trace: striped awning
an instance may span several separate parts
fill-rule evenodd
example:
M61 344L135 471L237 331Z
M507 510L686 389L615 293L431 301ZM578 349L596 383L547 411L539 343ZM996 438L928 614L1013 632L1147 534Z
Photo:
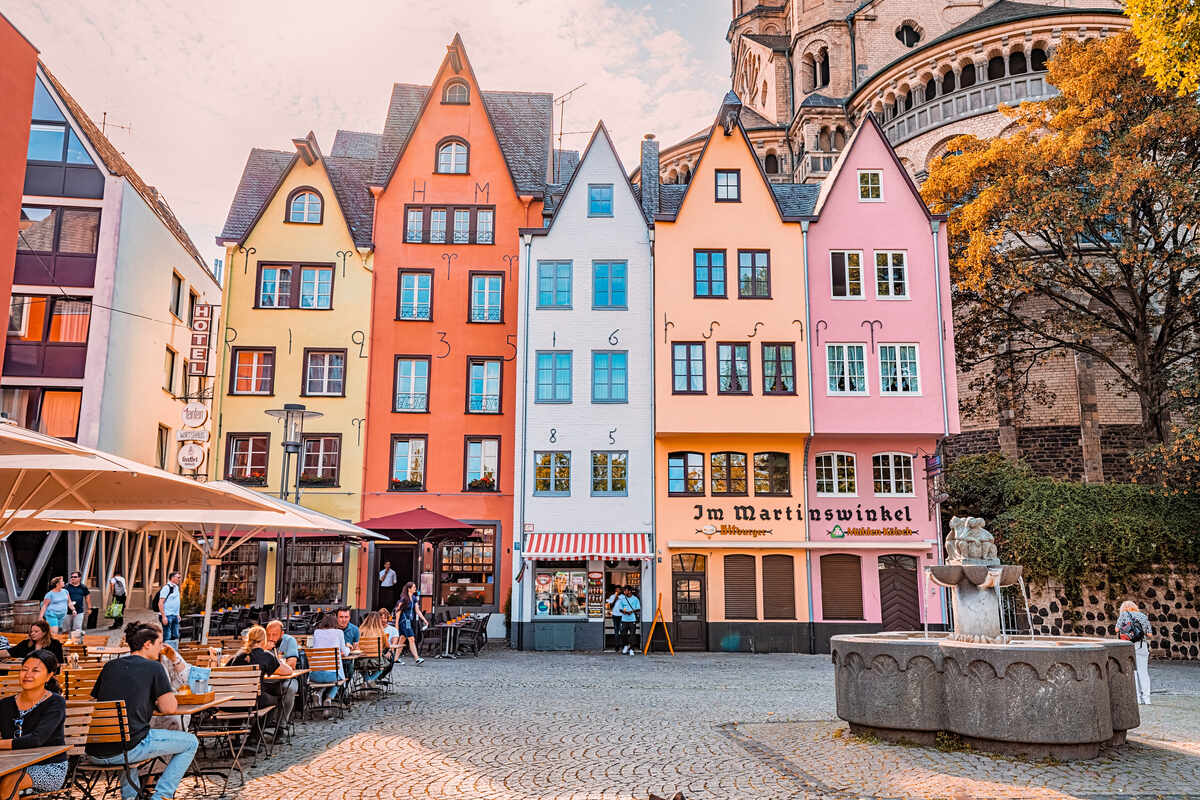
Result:
M529 560L574 559L636 559L649 560L654 556L650 544L650 535L646 533L533 533L528 536L525 544L524 557Z

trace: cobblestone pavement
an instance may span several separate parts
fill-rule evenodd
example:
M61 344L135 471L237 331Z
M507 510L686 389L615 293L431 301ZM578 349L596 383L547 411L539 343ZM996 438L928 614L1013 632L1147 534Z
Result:
M689 800L745 800L793 798L1029 798L1200 797L1200 666L1171 664L1151 668L1158 690L1129 746L1092 761L1069 764L1032 763L962 752L864 742L854 737L835 716L831 666L827 656L699 654L631 658L611 655L517 653L493 646L483 657L397 668L399 684L393 697L356 705L344 721L301 723L294 744L248 771L247 784L230 795L245 800L358 800L368 798L551 800L645 800L651 791L668 797L681 790Z

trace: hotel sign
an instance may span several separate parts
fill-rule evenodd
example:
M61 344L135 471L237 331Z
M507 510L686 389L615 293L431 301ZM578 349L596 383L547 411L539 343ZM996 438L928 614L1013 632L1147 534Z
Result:
M196 304L194 311L191 329L191 339L189 347L189 358L188 371L190 376L208 377L208 371L212 322L214 304Z

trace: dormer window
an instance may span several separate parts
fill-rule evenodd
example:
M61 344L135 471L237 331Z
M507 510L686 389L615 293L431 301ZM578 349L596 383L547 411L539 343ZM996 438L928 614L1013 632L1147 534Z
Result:
M323 202L321 196L314 189L303 187L293 191L289 198L288 205L287 221L292 223L313 224L321 224L323 217Z
M437 151L436 172L444 174L468 174L469 155L468 144L461 140L450 140L439 145Z
M451 80L444 86L442 101L445 104L458 104L465 105L469 103L469 89L465 81L459 80Z
M883 202L882 183L882 172L878 170L858 170L859 201L864 202Z

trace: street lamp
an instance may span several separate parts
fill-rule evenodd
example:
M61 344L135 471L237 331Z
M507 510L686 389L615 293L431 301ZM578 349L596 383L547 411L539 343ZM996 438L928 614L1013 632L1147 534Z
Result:
M303 432L305 420L318 418L324 415L320 412L306 410L304 404L288 403L281 409L268 409L265 413L272 417L282 421L284 428L283 443L284 455L282 467L280 489L280 499L288 501L289 468L292 457L296 457L294 480L294 502L300 504L300 486L303 467ZM279 564L279 578L276 590L276 599L277 611L282 606L284 621L288 612L289 597L287 590L286 560L284 551L286 539L285 532L279 531L277 545Z

